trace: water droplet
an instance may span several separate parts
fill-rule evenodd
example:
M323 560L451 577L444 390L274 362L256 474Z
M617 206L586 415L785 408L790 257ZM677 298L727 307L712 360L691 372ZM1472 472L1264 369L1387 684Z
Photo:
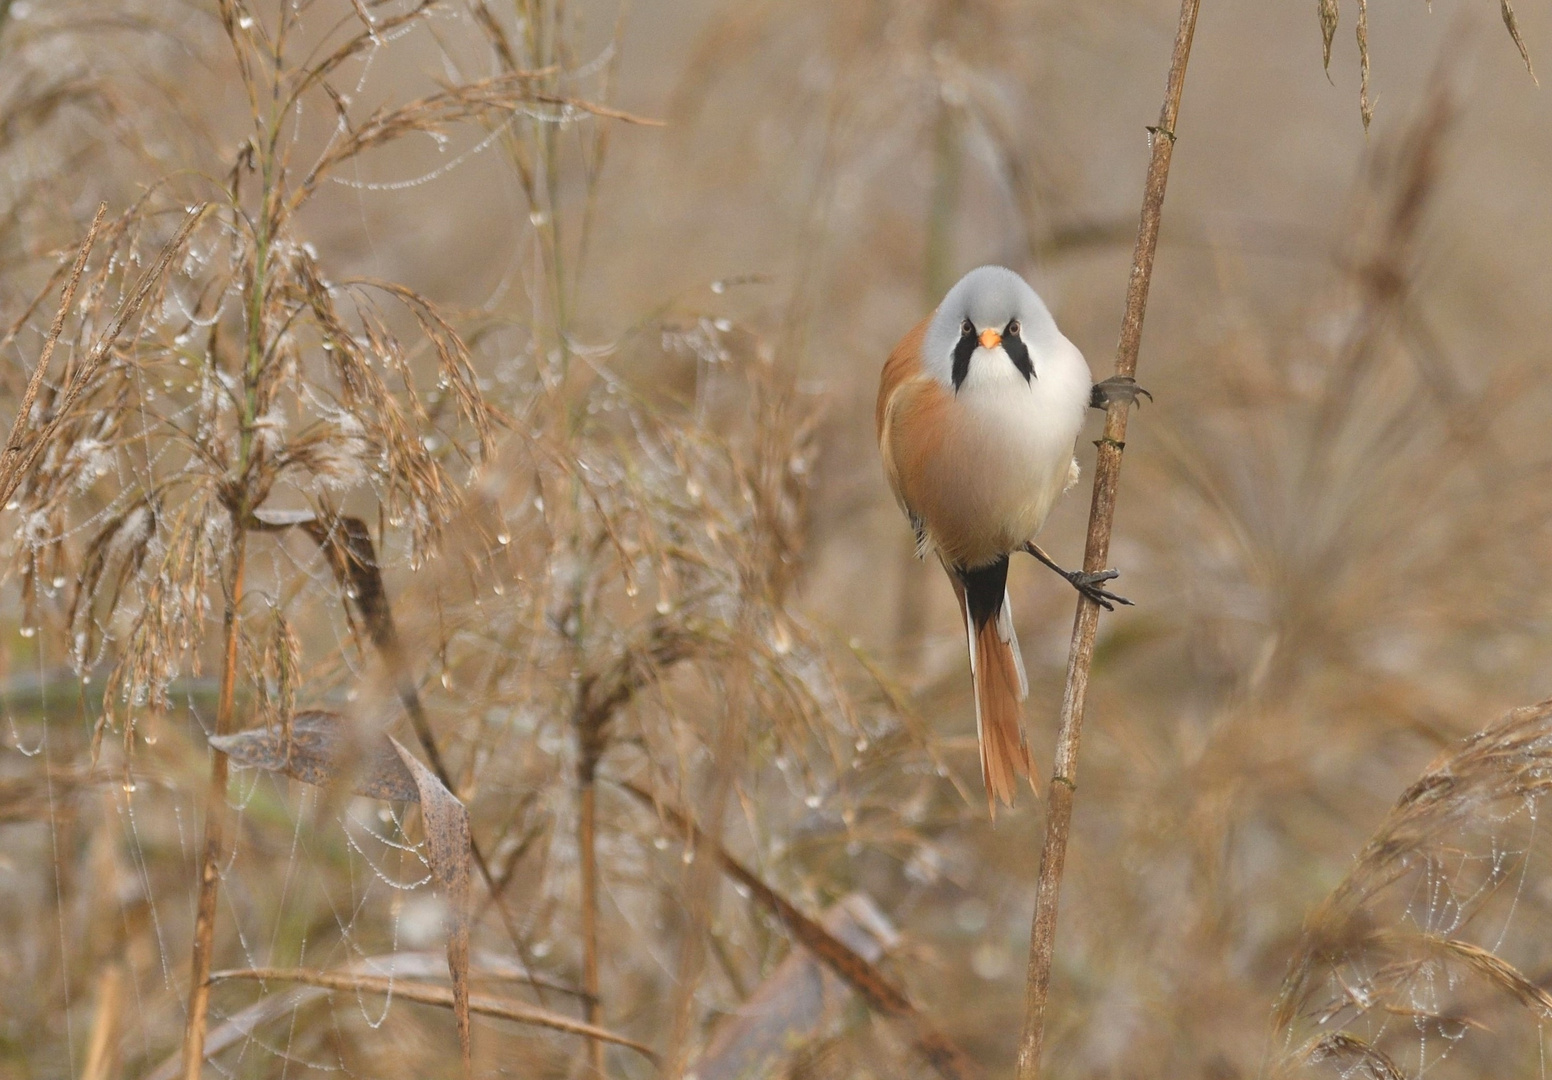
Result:
M806 796L804 801L806 806L811 809L818 808L821 802L820 796L816 794L811 794Z
M452 688L452 681L449 673L445 671L441 673L440 680L444 689L451 690Z
M859 753L865 752L869 746L869 740L865 737L860 737L854 742L855 750Z
M710 288L713 293L719 295L723 294L726 290L726 283L720 280L716 280L711 283Z
M506 532L503 532L498 534L496 538L499 544L503 546L510 544L511 540L510 534Z
M126 779L122 784L123 791L127 794L132 794L137 790L137 786L133 780Z
M498 583L494 586L493 591L496 596L504 596L505 592L505 588L502 583Z
M533 501L533 505L536 511L543 512L545 507L544 499L540 496L536 496Z
M634 580L626 581L625 588L626 597L634 598L639 592L639 588Z
M653 839L653 846L658 850L665 850L669 846L669 842L667 838L660 836Z
M25 625L19 628L20 635L24 638L32 638L36 633L36 627Z
M56 589L63 587L66 582L66 577L57 575L51 580L52 587Z
M667 615L672 609L672 605L668 599L662 599L654 606L657 613L661 615Z
M681 857L682 863L686 865L692 864L695 858L694 849L687 846L684 851Z
M252 16L244 14L238 20L239 27L245 30L253 28L254 20Z
M714 319L713 325L718 332L723 333L727 333L732 329L732 325L731 321L725 318Z

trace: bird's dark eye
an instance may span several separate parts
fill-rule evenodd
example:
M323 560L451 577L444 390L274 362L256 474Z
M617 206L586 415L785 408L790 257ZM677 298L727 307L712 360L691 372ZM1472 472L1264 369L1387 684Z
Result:
M961 323L961 332L962 336L971 337L975 336L975 329L973 323L967 318Z
M1005 332L1005 336L1017 337L1020 333L1021 327L1018 319L1012 319L1007 325Z

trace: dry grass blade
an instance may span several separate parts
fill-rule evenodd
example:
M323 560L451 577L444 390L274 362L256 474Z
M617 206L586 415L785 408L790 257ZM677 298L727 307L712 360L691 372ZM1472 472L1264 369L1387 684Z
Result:
M126 974L122 964L115 961L105 965L98 977L95 996L95 1009L85 1063L80 1074L80 1080L108 1080L114 1072L114 1045L121 1025Z
M623 780L619 785L643 804L652 808L695 849L710 847L726 875L749 890L754 901L780 921L797 943L810 952L855 990L875 1011L901 1022L910 1033L914 1045L944 1080L963 1080L980 1075L972 1060L916 1008L910 999L863 956L804 913L708 836L684 812L637 785Z
M472 1062L468 983L470 916L470 835L467 809L437 777L396 741L390 739L394 749L412 776L419 791L428 858L434 878L442 891L445 908L448 965L452 982L453 1004L464 1073L472 1078Z
M1552 995L1501 957L1471 942L1425 934L1423 940L1441 951L1466 962L1468 966L1523 1004L1537 1011L1545 1018L1552 1019Z
M1318 12L1323 38L1323 62L1329 78L1329 71L1332 47L1339 20L1339 0L1318 0Z
M1533 80L1538 86L1540 80L1536 78L1527 47L1520 33L1511 0L1501 0L1501 15L1506 29L1517 48L1527 69Z
M1074 622L1052 776L1048 791L1045 837L1041 855L1027 969L1023 1027L1016 1068L1018 1080L1034 1080L1039 1074L1059 901L1074 800L1081 729L1098 625L1099 605L1088 597L1080 597ZM1151 131L1152 153L1147 173L1115 367L1117 376L1135 378L1143 324L1171 159L1176 139L1176 125L1200 0L1182 0L1160 119ZM1098 441L1092 498L1085 549L1084 570L1094 574L1107 566L1128 413L1126 403L1112 403L1107 409L1103 437Z
M36 399L73 302L74 296L106 211L106 204L100 204L66 282L60 304L34 371L28 382L0 459L0 506L7 502L40 448L47 441L48 426L32 440L32 449L29 453L24 446L24 432L29 424Z
M1357 16L1355 34L1359 56L1360 78L1360 106L1362 121L1366 132L1372 120L1372 106L1369 95L1370 62L1368 40L1367 0L1357 0Z
M1367 1070L1372 1080L1406 1080L1404 1072L1384 1053L1360 1039L1344 1033L1338 1033L1323 1037L1306 1051L1304 1059L1313 1065L1329 1061L1338 1062L1344 1076L1355 1076L1357 1069Z
M454 995L448 988L376 975L342 971L318 971L306 969L241 969L213 973L212 980L240 979L264 981L291 981L322 988L384 994L419 1003L454 1008ZM469 996L468 1007L472 1013L544 1027L629 1048L656 1064L657 1056L650 1047L612 1031L521 1002L476 993Z

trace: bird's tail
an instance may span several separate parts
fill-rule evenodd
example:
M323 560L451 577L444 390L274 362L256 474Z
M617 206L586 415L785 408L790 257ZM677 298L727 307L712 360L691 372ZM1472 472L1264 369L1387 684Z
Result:
M1021 720L1021 702L1028 696L1027 680L1012 619L1006 588L1007 559L993 566L973 571L950 571L959 594L966 627L976 708L978 738L989 812L994 819L997 801L1012 806L1019 777L1024 777L1035 790L1033 760L1024 737Z

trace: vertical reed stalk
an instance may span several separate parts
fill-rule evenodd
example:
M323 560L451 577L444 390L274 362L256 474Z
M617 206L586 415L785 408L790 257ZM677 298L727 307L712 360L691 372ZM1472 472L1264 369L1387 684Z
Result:
M183 1060L185 1080L199 1080L204 1055L213 937L219 886L219 865L223 856L228 766L227 755L211 747L211 773L207 792L204 840L193 943L191 985L185 1034ZM239 607L243 595L244 575L245 533L234 516L232 576L225 607L223 668L216 719L216 735L226 735L235 730L233 722L238 659Z
M597 855L596 850L596 796L595 767L590 767L580 779L579 853L581 864L581 924L583 951L583 988L585 992L585 1018L589 1024L597 1025L599 1021L600 992L598 970ZM604 1043L597 1039L588 1039L589 1059L595 1078L604 1076Z
M1060 892L1075 795L1079 741L1100 608L1094 601L1080 596L1075 619L1047 807L1046 829L1038 880L1027 974L1024 1021L1017 1062L1017 1080L1034 1080L1038 1077ZM1175 139L1175 127L1200 0L1182 0L1177 33L1158 127L1151 129L1152 146L1115 367L1116 376L1134 377L1165 192ZM1125 442L1129 406L1112 402L1107 411L1103 436L1099 441L1084 563L1087 572L1098 572L1107 565L1122 454Z

